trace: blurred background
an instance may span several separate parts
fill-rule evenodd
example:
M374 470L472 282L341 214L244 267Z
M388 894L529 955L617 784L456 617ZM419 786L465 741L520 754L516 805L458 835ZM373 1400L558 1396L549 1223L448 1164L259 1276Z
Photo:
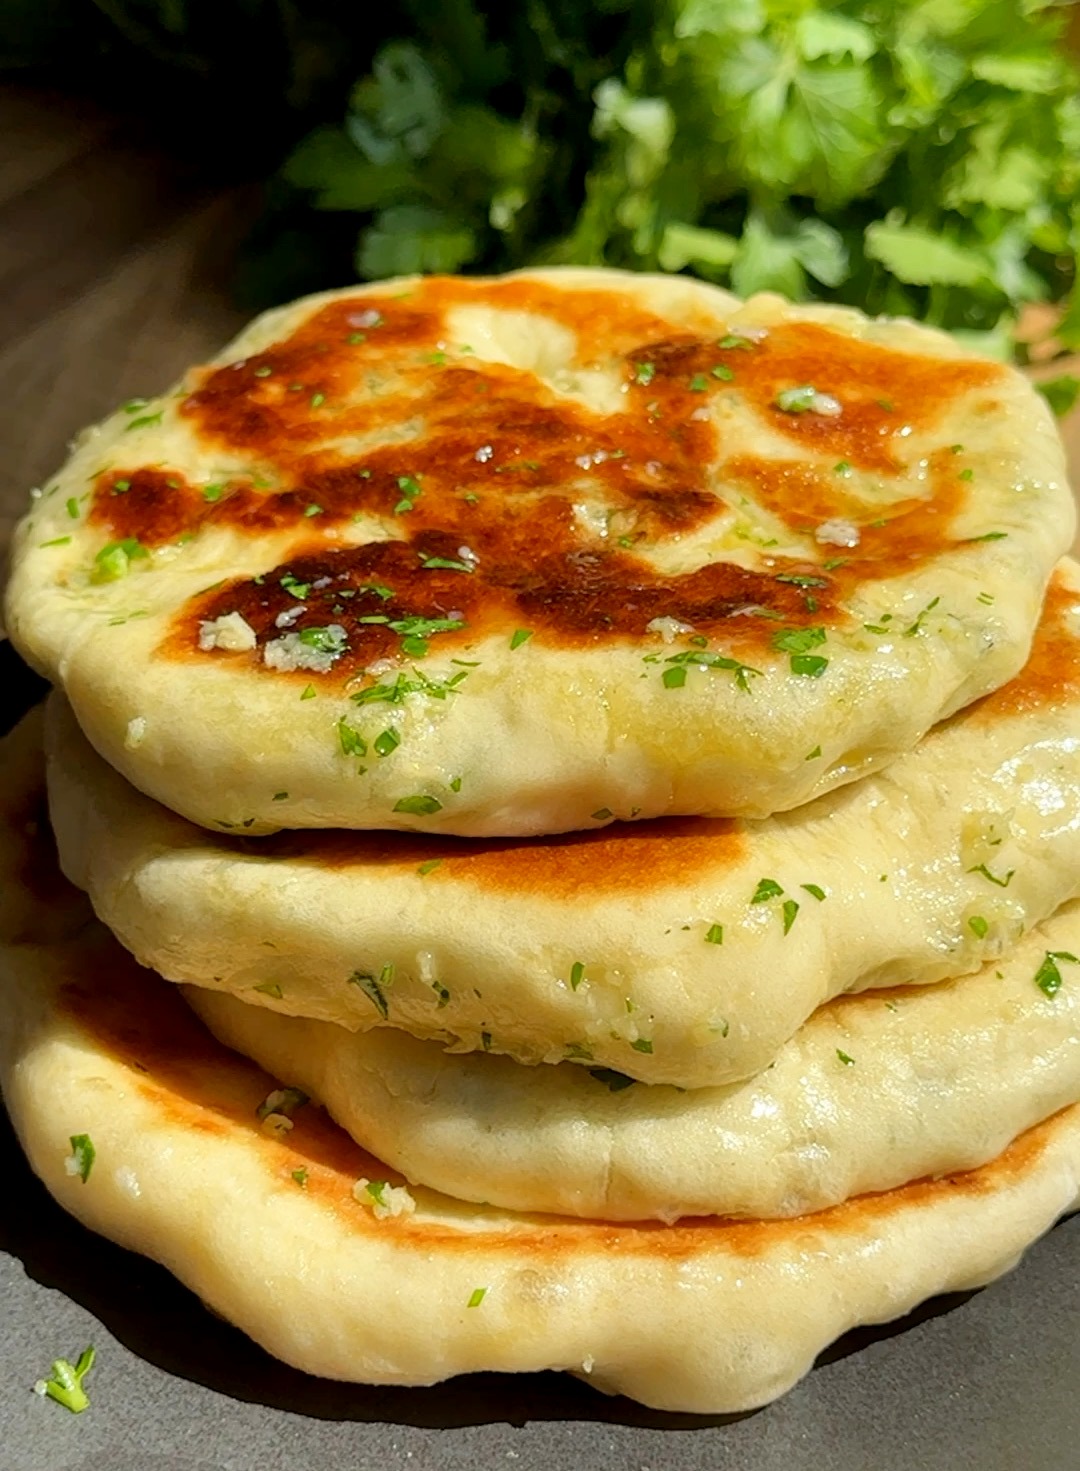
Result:
M745 294L765 288L926 319L1030 370L1061 417L1080 481L1080 288L1080 72L1080 6L1051 0L524 0L413 0L381 7L326 0L0 0L0 267L5 307L0 353L0 547L31 485L54 469L72 432L125 397L152 392L223 341L252 311L310 290L408 271L494 271L532 263L569 262L691 272Z

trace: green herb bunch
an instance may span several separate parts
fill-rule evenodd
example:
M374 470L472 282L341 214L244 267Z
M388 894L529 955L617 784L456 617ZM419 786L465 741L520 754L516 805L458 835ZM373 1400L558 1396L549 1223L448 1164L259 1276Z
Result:
M745 294L764 289L855 304L868 311L914 315L1007 352L1016 315L1028 303L1073 297L1057 335L1063 345L1080 348L1080 298L1074 288L1080 236L1080 87L1062 43L1066 8L1049 0L618 0L584 7L567 0L541 0L489 10L469 0L411 0L402 17L403 37L382 47L353 91L344 121L309 133L287 160L284 178L319 210L355 215L355 271L366 279L402 272L495 269L555 261L692 272Z

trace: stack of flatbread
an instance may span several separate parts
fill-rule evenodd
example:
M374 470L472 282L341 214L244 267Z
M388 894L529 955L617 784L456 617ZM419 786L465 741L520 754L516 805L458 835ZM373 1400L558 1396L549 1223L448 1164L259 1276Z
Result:
M312 298L261 318L216 360L158 399L128 403L85 437L21 523L7 601L10 636L58 688L4 748L2 1089L32 1164L61 1203L93 1228L158 1259L276 1355L317 1375L418 1385L470 1370L562 1368L661 1408L715 1413L756 1406L785 1390L850 1326L893 1319L936 1292L985 1284L1077 1201L1080 1159L1080 568L1064 559L1075 521L1058 438L1042 402L1020 376L923 327L761 296L746 302L687 279L562 270L488 280L412 279ZM63 880L40 811L44 787Z

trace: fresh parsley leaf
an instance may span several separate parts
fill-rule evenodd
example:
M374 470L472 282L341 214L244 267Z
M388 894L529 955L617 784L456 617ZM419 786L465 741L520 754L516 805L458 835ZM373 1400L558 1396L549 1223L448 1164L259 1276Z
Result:
M96 1356L95 1348L91 1344L82 1353L74 1365L62 1357L52 1362L52 1377L38 1381L34 1386L35 1393L52 1399L74 1413L80 1413L87 1409L90 1402L84 1387L84 1380L93 1367Z

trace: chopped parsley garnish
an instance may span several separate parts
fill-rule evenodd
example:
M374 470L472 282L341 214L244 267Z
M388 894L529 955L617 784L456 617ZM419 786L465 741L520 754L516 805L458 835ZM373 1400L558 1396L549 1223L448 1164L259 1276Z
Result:
M311 397L309 402L312 408L319 408L326 402L326 395L321 392L316 392Z
M287 573L280 578L281 587L299 601L304 601L310 592L311 584L307 582L301 582L289 573Z
M462 777L459 775L451 778L449 782L450 790L456 794L460 792L462 784Z
M319 505L315 503L310 503L305 509L303 513L304 517L310 518L323 514L323 508Z
M823 902L826 898L826 893L823 888L815 884L809 883L803 883L800 887L818 901Z
M78 519L79 511L78 502L75 497L69 497L66 502L66 508L68 516L72 519Z
M923 623L928 614L936 608L940 602L940 597L936 597L919 612L912 624L902 632L904 637L914 637L921 632Z
M705 375L701 374L696 374L691 379L689 385L690 392L705 392L708 388L708 381Z
M818 397L818 390L812 385L800 385L802 386L782 390L777 393L773 401L776 407L786 413L802 413L811 410Z
M276 802L287 800L289 796L288 791L280 791L272 795L272 800Z
M305 688L300 697L301 700L308 700L316 697L316 691L314 686L310 684L305 687Z
M837 1057L841 1063L847 1066L854 1065L855 1059L837 1047L836 1052Z
M417 480L409 476L399 476L397 480L397 486L402 493L401 498L394 508L394 514L401 514L412 511L415 502L422 493L422 489Z
M515 630L510 640L510 647L511 651L515 650L528 641L532 636L533 630L519 628Z
M782 907L783 923L783 934L788 934L794 923L800 908L799 903L793 899L786 899Z
M318 651L336 656L346 651L347 644L344 630L339 624L321 627L308 627L299 631L298 638L301 643Z
M450 991L441 983L437 979L431 980L431 986L437 997L437 1009L440 1009L449 1004L451 997Z
M733 369L725 364L722 363L714 365L711 369L712 376L722 381L730 381L734 379L735 375Z
M810 654L809 650L824 643L826 639L825 629L820 626L800 629L783 630L774 635L772 641L773 647L790 655L790 667L794 674L811 677L819 677L828 666L828 659L822 656Z
M127 575L133 560L149 558L149 553L137 538L127 538L108 543L96 554L90 580L97 583L119 580Z
M598 821L607 821L613 817L613 813L610 808L604 807L592 813L591 818Z
M389 756L401 743L400 734L392 728L388 728L374 739L373 745L375 752L381 757Z
M301 1166L291 1171L291 1178L302 1188L306 1187L308 1180L308 1171L306 1167Z
M652 382L655 375L655 364L651 362L640 362L635 365L635 382L644 386L648 386Z
M713 923L706 933L704 938L707 943L719 945L723 943L723 926L718 923Z
M1057 961L1063 961L1076 964L1080 962L1076 956L1068 952L1047 952L1034 978L1034 982L1048 998L1055 996L1062 986L1063 980Z
M717 347L727 350L732 349L751 350L754 344L752 339L739 334L731 333L718 340Z
M349 983L357 985L369 998L384 1020L388 1020L388 1003L384 992L393 982L394 968L391 963L383 966L378 978L372 974L355 971L348 977Z
M163 411L159 411L146 415L141 416L130 421L126 427L127 430L134 430L142 427L155 426L161 423Z
M975 537L967 539L970 544L984 542L989 542L1007 538L1008 533L997 531L991 532Z
M762 878L758 883L750 904L760 904L782 896L784 892L783 888L774 880L770 878Z
M803 589L808 588L824 588L829 585L827 580L816 576L793 574L778 574L775 580L782 583L791 584Z
M341 752L346 756L364 757L367 753L368 748L367 741L358 731L348 725L343 716L337 723L337 728Z
M440 569L457 571L469 574L473 573L475 569L474 565L464 561L434 556L427 556L422 559L421 565L424 570L435 570Z
M127 479L118 479L113 483L112 490L112 494L122 494L126 493L130 490L131 482Z
M473 1290L468 1300L467 1307L471 1309L479 1307L483 1301L488 1291L487 1287L478 1287Z
M70 544L72 540L71 535L66 535L48 540L39 544L39 548L46 548ZM95 579L98 580L106 580L104 579Z
M68 1173L78 1176L84 1184L88 1181L96 1156L96 1152L90 1136L83 1134L69 1137L72 1153L68 1160Z
M804 760L808 761L821 758L822 754L822 749L819 743L812 751L808 753Z
M416 794L399 799L394 805L393 811L412 815L423 816L432 815L442 810L442 803L434 796L427 794Z
M457 687L468 675L468 669L462 669L445 681L432 680L414 668L415 679L410 680L403 674L399 674L393 684L374 684L354 693L349 697L354 703L363 704L375 702L401 703L407 694L423 693L439 699L446 699L448 695L457 692Z
M415 615L399 619L382 620L381 615L371 615L358 621L365 622L386 621L390 630L402 637L402 652L411 657L424 657L428 652L428 639L434 634L454 631L466 626L465 621L460 619L431 618Z
M283 992L281 987L278 983L270 982L265 982L255 985L253 988L256 992L267 995L274 999L283 999Z
M572 965L570 970L569 981L571 989L575 992L579 987L584 979L585 971L585 966L583 962L575 961Z
M369 592L381 599L385 601L391 599L394 595L393 590L384 584L371 582L359 584L355 591L361 593ZM346 594L342 593L339 595L343 596Z
M989 925L987 920L981 916L971 916L968 920L968 926L978 939L984 939L989 931Z
M224 491L225 487L223 483L213 483L205 486L202 492L204 501L209 502L215 502L219 500Z
M366 1184L365 1189L368 1196L379 1206L385 1209L387 1205L384 1192L390 1182L384 1180L382 1181L371 1181Z
M419 865L417 869L417 874L422 877L427 875L440 866L443 860L440 858L434 858Z
M834 473L838 475L846 477L851 475L852 471L852 467L850 463L846 461L840 461L834 467Z
M1016 870L1010 870L1007 874L1004 879L996 877L989 869L986 864L981 864L966 871L969 873L978 873L985 877L988 881L999 887L1004 888L1008 887Z
M652 1041L644 1038L638 1038L631 1043L632 1049L643 1054L653 1054L654 1049Z
M273 372L272 366L263 364L253 370L253 376L260 378L271 376Z
M667 688L677 688L685 684L687 666L704 669L734 672L736 685L745 692L749 692L749 677L761 675L761 671L732 658L703 650L691 649L668 657L663 661L670 667L663 672L662 679ZM683 677L670 678L674 673Z
M90 1344L82 1353L74 1365L62 1357L52 1362L52 1378L38 1380L34 1386L34 1392L44 1397L49 1397L73 1413L80 1413L88 1408L90 1402L83 1385L83 1381L94 1365L96 1355L94 1347Z
M959 472L959 476L958 478L964 481L971 481L974 476L974 470L969 467Z

